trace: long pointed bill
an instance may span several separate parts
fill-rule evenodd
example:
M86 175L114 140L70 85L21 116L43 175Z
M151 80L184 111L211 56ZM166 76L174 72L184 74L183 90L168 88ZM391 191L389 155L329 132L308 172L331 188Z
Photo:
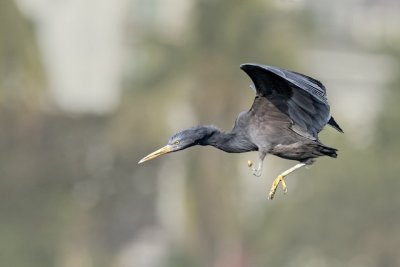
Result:
M157 150L143 158L137 163L140 164L144 162L155 158L164 154L169 153L173 151L173 146L169 145L167 145Z

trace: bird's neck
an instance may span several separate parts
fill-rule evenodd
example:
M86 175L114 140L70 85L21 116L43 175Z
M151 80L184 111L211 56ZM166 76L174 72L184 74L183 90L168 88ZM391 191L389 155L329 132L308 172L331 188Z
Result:
M212 135L203 142L202 145L210 145L229 153L239 153L243 152L252 151L257 148L246 138L242 135L237 133L231 132L226 133L216 129L215 130Z

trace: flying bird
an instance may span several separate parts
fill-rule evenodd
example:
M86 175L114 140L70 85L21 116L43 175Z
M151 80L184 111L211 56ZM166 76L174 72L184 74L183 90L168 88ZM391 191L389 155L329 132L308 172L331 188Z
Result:
M139 164L167 153L179 151L197 145L205 146L210 145L229 153L239 153L253 151L258 151L259 161L255 168L250 160L248 164L255 176L260 176L263 168L263 161L268 153L286 159L300 161L296 165L280 174L273 182L269 194L269 199L273 199L278 186L281 182L285 194L287 190L284 178L294 171L306 165L311 165L319 156L337 157L337 149L323 145L318 138L318 133L328 124L340 132L344 132L330 114L330 108L326 96L326 89L321 82L306 75L276 67L251 63L246 63L239 67L250 77L253 83L249 86L255 91L256 96L250 110L241 112L236 119L233 129L229 132L224 132L212 125L197 126L178 132L170 138L167 145L159 149L140 160Z

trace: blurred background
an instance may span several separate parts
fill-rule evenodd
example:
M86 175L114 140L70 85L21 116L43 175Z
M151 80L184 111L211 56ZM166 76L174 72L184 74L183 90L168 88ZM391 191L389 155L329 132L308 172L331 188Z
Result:
M0 255L1 266L58 267L166 267L363 266L400 267L400 199L399 194L400 100L400 2L396 0L313 1L309 0L219 0L115 0L3 0L0 5ZM248 87L250 80L238 67L244 62L256 62L295 70L320 79L327 87L332 113L346 133L341 135L330 127L319 134L324 144L340 149L338 159L322 158L307 169L300 170L287 178L289 193L285 197L280 189L273 202L266 199L272 179L295 163L271 156L267 157L262 178L254 177L246 164L247 160L257 161L257 153L229 154L207 147L197 147L137 165L139 159L165 144L174 132L193 125L214 124L225 130L230 130L238 113L249 108L255 95Z

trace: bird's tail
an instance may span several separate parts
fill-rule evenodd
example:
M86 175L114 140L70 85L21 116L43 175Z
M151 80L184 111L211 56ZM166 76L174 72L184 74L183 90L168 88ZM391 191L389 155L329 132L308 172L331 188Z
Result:
M324 155L335 158L337 157L337 153L336 153L338 150L334 148L328 147L324 145L320 144L318 147L319 152L323 155Z

